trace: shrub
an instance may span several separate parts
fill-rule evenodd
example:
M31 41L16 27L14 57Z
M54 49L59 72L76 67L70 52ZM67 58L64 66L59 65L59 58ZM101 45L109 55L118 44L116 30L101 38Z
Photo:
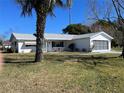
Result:
M73 43L71 44L70 44L68 48L72 50L70 51L74 51L75 49L75 44Z
M75 51L77 52L81 51L77 48L75 48Z
M82 52L86 52L88 51L84 48L83 47Z

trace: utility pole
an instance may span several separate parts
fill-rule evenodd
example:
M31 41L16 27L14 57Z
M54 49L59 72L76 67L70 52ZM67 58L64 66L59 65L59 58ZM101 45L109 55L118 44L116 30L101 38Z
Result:
M71 23L72 19L71 18L71 14L72 4L72 0L67 0L67 5L69 8L69 26Z
M71 7L69 7L69 26L71 23Z

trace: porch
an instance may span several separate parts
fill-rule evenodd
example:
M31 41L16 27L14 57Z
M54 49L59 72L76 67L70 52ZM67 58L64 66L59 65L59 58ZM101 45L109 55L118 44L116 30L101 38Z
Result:
M46 41L46 52L61 52L65 50L65 42L67 41L61 41L56 40L52 41Z

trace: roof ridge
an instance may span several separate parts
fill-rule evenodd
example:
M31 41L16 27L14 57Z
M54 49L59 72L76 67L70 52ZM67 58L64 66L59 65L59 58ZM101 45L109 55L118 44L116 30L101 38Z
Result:
M43 33L46 35L63 35L72 36L76 36L78 35L67 34L63 34L59 33L61 34L53 33Z
M85 38L89 38L101 33L105 33L106 32L101 31L100 32L90 33L80 35L76 35L62 34L56 34L52 33L54 34L48 33L44 33L45 35L45 37L44 35L45 39L52 40L71 40ZM24 40L36 40L36 37L32 34L25 34L17 33L13 33L13 35L17 38L15 39ZM111 38L109 35L108 36ZM106 33L106 34L107 34L108 33Z
M93 34L97 34L102 32L92 32L94 33L90 32L92 33L81 34L79 35L84 35Z
M28 35L32 35L34 34L24 33L17 33L13 32L12 34L21 34L25 35L23 34Z

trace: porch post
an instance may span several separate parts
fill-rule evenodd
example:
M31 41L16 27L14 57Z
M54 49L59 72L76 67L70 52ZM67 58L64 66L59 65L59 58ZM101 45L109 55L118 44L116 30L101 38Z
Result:
M46 43L46 52L48 52L47 49L47 40Z

